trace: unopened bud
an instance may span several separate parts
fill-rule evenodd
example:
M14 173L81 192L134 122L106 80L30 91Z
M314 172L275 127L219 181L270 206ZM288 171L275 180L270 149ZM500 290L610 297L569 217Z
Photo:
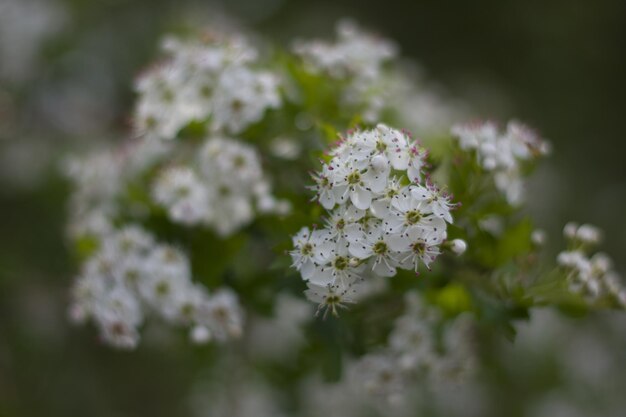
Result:
M212 337L210 330L207 327L198 325L193 328L191 332L190 337L193 342L197 344L204 344L210 341Z
M541 229L535 229L531 234L531 240L534 245L538 246L542 246L546 243L547 237L547 235L545 231Z
M569 222L564 226L563 233L566 238L571 239L575 238L577 230L578 230L578 224L574 222Z
M601 236L601 231L597 227L587 224L582 224L578 229L576 233L577 238L584 243L591 244L595 244L600 242Z
M464 240L460 239L455 239L450 242L450 250L458 256L462 255L466 250L467 248L467 244Z
M371 162L372 166L377 172L381 172L385 170L386 169L388 165L388 161L386 157L382 155L377 155L372 158Z

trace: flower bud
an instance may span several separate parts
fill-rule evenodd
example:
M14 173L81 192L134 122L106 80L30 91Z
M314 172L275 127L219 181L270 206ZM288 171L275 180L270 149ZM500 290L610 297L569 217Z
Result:
M596 244L600 242L601 238L601 231L597 227L587 224L582 224L576 232L576 237L582 242L588 244Z
M546 243L547 237L547 235L545 231L541 229L535 229L531 234L531 240L534 245L538 246L542 246Z
M578 224L574 222L568 222L564 227L563 232L564 236L569 239L573 239L576 235L576 233L578 229Z
M385 170L387 168L388 162L384 155L377 155L372 158L371 162L372 166L377 172L381 172Z
M210 330L207 327L198 325L194 327L190 333L190 337L193 342L197 344L204 344L210 341L212 337Z
M458 256L462 255L466 250L467 248L467 244L464 240L460 239L455 239L450 242L450 250Z
M592 265L593 268L602 274L606 274L612 267L612 261L610 257L606 254L601 252L597 252L591 259Z

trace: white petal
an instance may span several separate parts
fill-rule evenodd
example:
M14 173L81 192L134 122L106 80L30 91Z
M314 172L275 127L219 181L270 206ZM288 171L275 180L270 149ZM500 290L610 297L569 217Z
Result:
M351 255L360 259L365 259L369 258L372 254L371 246L364 241L360 241L362 242L357 242L350 244L349 248L348 248Z
M336 199L337 204L342 204L347 200L348 194L348 187L344 185L345 186L336 186L333 191Z
M315 272L315 266L313 262L309 259L303 263L301 268L300 270L302 277L304 280L308 280L312 277Z
M343 234L346 240L350 243L365 239L365 234L361 227L358 223L352 223L345 226L344 229Z
M334 277L332 273L332 268L328 267L322 268L316 268L314 274L310 277L309 281L314 284L322 286L326 286L328 284L332 284L334 281Z
M382 193L387 185L388 177L390 172L387 168L387 170L380 172L370 170L363 175L363 179L367 185L373 192L378 193Z
M408 251L410 247L410 242L409 238L405 235L393 234L385 237L385 240L391 250L395 251L400 252Z
M370 206L372 198L371 192L362 187L356 185L354 189L350 194L351 200L354 205L358 208L364 210L368 209Z
M390 208L389 209L390 204L389 200L385 199L380 199L372 201L370 208L372 214L377 217L382 219L388 216Z
M377 275L383 277L391 277L395 275L396 275L396 268L392 267L382 260L381 262L376 262L372 270Z
M388 150L387 154L392 165L394 169L399 170L406 170L408 166L409 158L408 153L404 151L400 147L396 148L395 147Z
M328 210L332 209L334 207L335 203L335 195L330 191L326 190L321 193L319 197L319 201L324 208Z
M427 200L432 196L432 194L428 189L424 187L419 185L416 185L411 187L410 192L411 190L411 196L415 199L420 201Z

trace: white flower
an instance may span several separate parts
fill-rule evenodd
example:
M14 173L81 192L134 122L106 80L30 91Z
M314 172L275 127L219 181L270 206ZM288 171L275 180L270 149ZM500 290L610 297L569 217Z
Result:
M296 160L300 155L302 151L302 147L300 143L295 139L284 137L276 137L270 144L270 150L272 154L276 157L287 160Z
M439 235L445 234L446 225L445 221L441 217L434 215L432 206L427 199L422 199L420 192L413 193L414 188L405 188L397 195L392 198L389 215L383 222L385 231L396 234L405 234L409 231L414 231L427 230L432 231ZM414 197L417 194L418 198Z
M413 186L410 188L411 196L418 201L424 201L428 204L431 211L434 215L444 220L448 223L454 223L450 211L456 205L450 202L451 196L448 194L439 190L433 183L427 183L425 187L418 185Z
M377 228L369 231L361 241L350 244L349 250L352 255L363 260L370 259L371 269L377 276L390 277L396 275L396 268L399 264L398 259L399 251L404 249L405 243L403 239L397 235L393 235L383 232L381 228Z
M618 274L612 269L613 263L610 257L604 253L599 252L590 257L587 253L591 247L599 242L602 231L596 227L586 224L579 227L577 223L571 222L564 227L564 234L573 249L561 252L557 257L557 263L565 270L567 282L571 291L584 297L587 302L592 303L608 298L622 306L621 294L625 291Z
M332 176L332 180L334 188L335 199L342 204L349 198L353 205L358 209L365 210L369 208L374 194L382 192L386 186L388 170L381 172L371 165L366 165L360 160L354 160L350 159L342 162L334 169Z
M390 211L391 203L392 199L401 192L402 189L400 180L396 176L389 179L387 187L382 195L371 203L370 209L373 215L381 219L388 217Z
M353 297L356 292L356 288L354 282L346 285L338 284L333 285L329 284L325 285L318 285L310 282L306 284L308 288L305 292L305 296L311 301L318 304L317 315L321 312L323 312L324 319L329 312L337 317L339 309L345 309L347 304L353 303Z
M324 208L330 210L335 206L336 202L334 188L334 184L331 178L332 172L335 168L327 164L323 164L321 172L312 175L314 181L317 185L308 187L316 192L316 198Z
M201 222L210 216L209 194L206 188L192 169L185 167L178 167L174 168L169 168L162 173L157 180L153 190L154 200L168 209L168 214L172 221L184 224L191 225Z
M396 48L391 42L375 36L367 34L358 29L354 23L343 21L337 27L337 41L333 43L328 43L320 41L296 42L294 46L295 53L301 57L306 70L315 73L324 73L331 77L342 81L343 87L339 92L342 106L358 111L366 122L375 123L393 93L389 93L388 83L385 78L384 65L396 56Z
M260 120L267 109L280 107L281 99L278 90L278 79L272 74L268 72L254 72L244 67L239 67L225 72L221 75L215 88L212 119L212 127L217 130L223 130L235 134L244 130L247 126Z
M404 391L407 382L396 358L392 355L383 353L366 355L359 360L353 370L354 373L352 377L354 382L360 385L367 395L383 396L388 400L392 400L394 395L400 392Z
M134 348L138 344L139 338L137 327L143 320L141 309L137 299L125 288L118 285L111 290L101 295L95 302L92 313L101 331L101 334L105 341L117 347L129 349Z
M521 163L547 154L550 146L527 127L518 122L513 121L508 123L506 132L501 133L493 122L476 123L452 126L451 132L458 140L460 148L467 151L475 151L478 162L485 170L493 172L496 188L504 194L510 204L517 205L522 201L524 188L521 171Z
M293 262L292 266L301 272L303 279L307 280L311 278L315 272L315 265L321 263L330 256L331 252L335 250L336 243L330 240L329 233L325 230L314 230L312 233L307 227L303 227L293 238L293 244L295 249L290 252Z
M214 137L207 140L201 149L198 158L199 169L210 200L208 214L204 220L206 224L212 227L222 236L227 236L233 233L254 219L255 215L255 207L259 212L268 213L284 214L289 211L289 204L285 201L276 199L272 194L270 184L263 171L257 150L253 146L231 139Z
M334 247L319 252L319 262L313 274L309 279L311 283L324 286L329 284L334 285L339 284L343 286L356 282L360 279L360 275L363 270L363 266L354 263L350 257L349 248L351 246L348 242L330 240Z
M601 238L601 231L597 227L587 224L582 224L578 229L576 233L576 238L582 242L586 244L596 244L600 242Z
M445 239L445 235L433 230L413 228L407 231L402 237L403 246L397 245L401 253L398 257L401 266L406 269L413 269L417 274L420 262L430 269L430 265L441 253L439 248L441 244Z
M363 33L353 22L343 21L337 26L338 40L334 45L318 41L308 42L298 42L294 48L296 53L302 57L313 71L325 71L334 77L341 78L349 76L360 78L373 78L377 76L383 63L396 55L396 47L388 41Z
M325 222L327 226L328 237L337 239L340 243L347 242L348 244L353 243L363 237L363 229L360 223L356 223L365 216L365 211L357 208L354 206L348 206L344 205L339 207L330 213L330 217Z
M407 312L402 316L395 320L393 329L389 337L389 347L394 351L399 353L399 364L404 371L418 371L420 367L427 366L433 357L435 350L435 340L433 336L433 332L432 325L429 320L425 320L421 315L413 315Z
M135 128L139 133L152 134L159 138L168 139L173 139L183 127L193 120L200 118L207 112L210 104L207 100L197 101L189 101L190 96L181 94L190 79L187 69L183 66L172 63L164 63L141 75L136 81L135 88L140 97L136 106L134 120Z
M243 313L238 301L237 295L231 290L224 288L215 292L207 302L202 305L198 315L198 321L209 329L214 337L219 340L224 340L232 338L239 338L243 332Z

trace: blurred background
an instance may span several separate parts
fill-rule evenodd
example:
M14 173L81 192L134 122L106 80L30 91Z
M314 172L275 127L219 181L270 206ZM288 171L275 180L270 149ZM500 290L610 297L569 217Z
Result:
M281 0L176 1L158 0L0 0L0 416L141 416L202 415L194 398L202 395L200 366L207 350L189 346L184 340L154 333L163 343L145 344L136 352L116 352L98 343L93 329L71 327L66 321L67 290L76 270L63 235L68 187L58 173L59 161L67 154L123 140L129 133L128 117L133 105L132 83L135 75L157 56L159 37L182 26L232 22L288 46L294 37L333 37L335 21L346 16L398 43L404 56L418 60L427 79L471 106L471 113L503 121L515 117L533 126L553 143L553 155L541 166L531 185L530 211L549 234L553 254L563 245L560 230L568 220L594 223L606 231L604 249L615 258L617 269L626 272L626 215L626 175L624 129L626 86L626 3L618 0L575 1L499 0L468 2L455 1ZM454 398L442 398L436 415L517 416L625 416L626 402L620 390L626 380L626 317L609 312L572 320L550 311L538 311L530 324L520 323L517 343L494 341L493 362L482 382L458 390Z

